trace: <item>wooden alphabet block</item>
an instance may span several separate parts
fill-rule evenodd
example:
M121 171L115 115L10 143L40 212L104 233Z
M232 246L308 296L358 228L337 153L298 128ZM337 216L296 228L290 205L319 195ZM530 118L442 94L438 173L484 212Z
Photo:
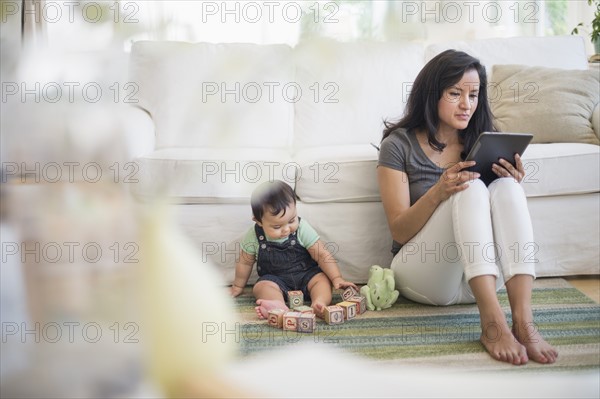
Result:
M269 311L268 316L268 324L274 327L278 328L282 328L283 326L283 316L285 312L284 310L280 309L274 309Z
M348 301L349 298L360 295L358 291L355 288L351 287L347 287L343 292L341 296L342 297L342 301Z
M354 296L350 298L349 297L348 302L353 302L357 304L357 314L361 314L365 313L367 309L366 306L366 298L363 296Z
M288 296L289 307L292 309L304 305L304 301L303 292L298 290L296 291L289 291L287 292Z
M324 318L327 324L339 324L343 323L344 319L344 309L339 306L335 305L331 305L324 308Z
M345 320L350 320L356 317L357 311L357 304L353 302L344 301L337 304L337 306L341 307L343 310L343 316Z
M302 313L314 313L314 311L312 307L307 306L303 305L304 306L300 306L293 308L294 311Z
M316 315L313 313L302 313L298 319L297 330L299 332L310 333L314 332L316 324Z
M283 316L283 329L286 330L293 331L297 331L298 325L298 318L300 317L301 313L297 312L291 312L287 311Z

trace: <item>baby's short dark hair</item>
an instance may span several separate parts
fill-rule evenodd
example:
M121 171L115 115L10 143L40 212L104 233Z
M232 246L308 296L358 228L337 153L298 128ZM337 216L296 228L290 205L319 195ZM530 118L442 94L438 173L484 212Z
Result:
M277 215L283 211L285 216L286 207L296 203L296 197L294 191L287 183L279 180L275 180L260 184L253 192L251 196L251 206L254 218L259 222L261 222L266 208L272 215Z

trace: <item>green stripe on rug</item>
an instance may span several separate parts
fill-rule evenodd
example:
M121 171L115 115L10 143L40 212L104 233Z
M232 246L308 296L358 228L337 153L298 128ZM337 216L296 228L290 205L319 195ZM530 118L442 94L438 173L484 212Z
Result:
M331 326L318 319L316 332L309 334L285 331L268 326L266 322L256 318L251 290L246 289L243 295L235 299L238 311L243 321L240 337L242 355L246 356L287 346L310 342L332 345L373 360L384 361L398 361L437 366L456 363L466 355L477 358L477 367L503 370L507 366L490 358L479 341L480 329L477 305L460 305L445 307L437 307L418 304L402 298L390 309L368 312L340 325ZM532 300L536 326L546 340L559 350L559 360L550 368L554 370L565 369L573 370L600 368L600 306L562 279L540 279L535 282ZM505 290L498 293L502 307L509 313L508 300ZM334 295L334 302L340 301L338 290ZM543 365L531 366L529 361L528 368L547 367ZM440 364L439 357L445 360Z

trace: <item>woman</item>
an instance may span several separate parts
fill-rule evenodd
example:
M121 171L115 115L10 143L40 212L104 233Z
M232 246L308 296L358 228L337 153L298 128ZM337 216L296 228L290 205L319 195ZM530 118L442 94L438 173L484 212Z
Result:
M558 355L555 349L542 338L535 327L531 306L531 295L535 270L534 265L535 245L525 195L520 184L525 174L520 157L515 154L514 165L502 159L492 167L498 178L487 187L477 173L466 170L475 164L463 160L480 133L494 130L487 94L487 79L485 69L478 60L463 52L448 50L435 57L424 67L415 80L403 118L396 124L386 123L378 164L378 179L382 201L394 243L393 251L395 255L391 267L395 274L397 287L401 294L414 301L434 305L446 305L476 302L479 309L482 332L481 341L488 352L496 359L517 365L526 363L530 359L542 363L553 363ZM510 329L495 292L505 283L514 322Z

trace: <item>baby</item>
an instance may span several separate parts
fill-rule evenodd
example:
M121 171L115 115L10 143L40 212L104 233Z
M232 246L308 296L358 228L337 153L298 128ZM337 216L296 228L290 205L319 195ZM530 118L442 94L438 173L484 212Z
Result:
M325 247L318 234L306 221L297 215L295 194L291 187L283 181L265 182L256 188L251 197L251 205L255 224L246 234L241 244L240 256L236 265L235 278L231 287L231 293L233 297L240 295L249 278L255 261L259 278L253 289L253 293L257 300L256 312L259 318L266 318L270 310L278 308L288 310L286 303L288 299L287 292L293 290L301 290L306 298L311 299L311 306L317 316L322 317L324 308L332 302L332 285L337 289L351 287L357 289L356 285L344 279L334 258Z

